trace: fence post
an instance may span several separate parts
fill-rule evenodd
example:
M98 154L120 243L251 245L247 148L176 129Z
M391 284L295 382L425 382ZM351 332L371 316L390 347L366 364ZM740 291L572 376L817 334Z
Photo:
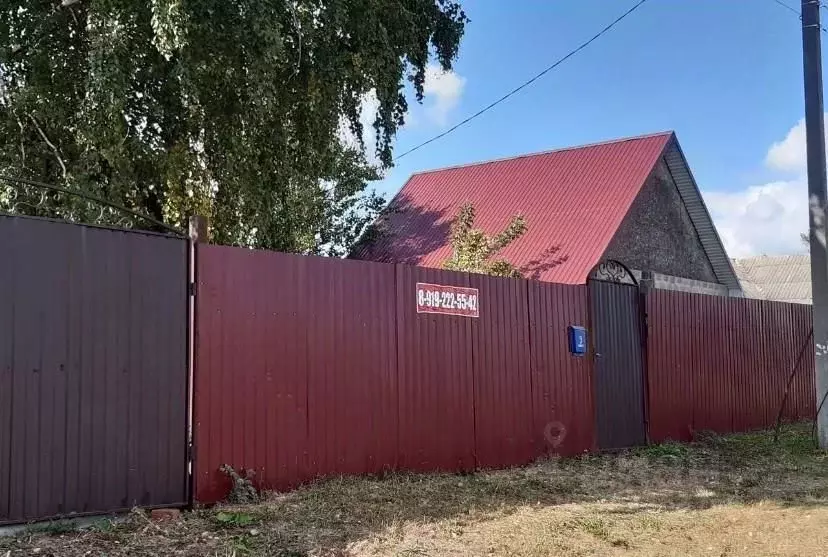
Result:
M209 242L209 234L208 217L201 215L194 215L189 217L188 262L188 292L187 301L188 319L187 323L188 353L187 410L186 437L187 443L188 476L187 480L188 492L188 503L192 506L194 502L195 487L194 482L196 466L195 459L194 402L194 380L196 369L196 354L195 350L197 330L196 323L197 259L197 244Z
M648 298L650 292L654 287L654 279L652 271L642 271L642 275L639 283L639 319L641 346L641 358L642 374L644 394L644 424L647 445L651 443L650 428L650 414L651 402L650 398L649 361L648 349L649 345Z

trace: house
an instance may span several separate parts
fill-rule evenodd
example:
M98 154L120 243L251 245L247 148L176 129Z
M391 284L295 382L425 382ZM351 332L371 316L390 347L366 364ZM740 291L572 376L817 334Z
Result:
M732 263L744 291L745 297L794 303L812 304L810 257L806 254L795 255L769 256L764 255L755 257L733 259Z
M647 279L655 287L716 294L741 296L741 287L714 226L673 131L417 173L412 176L381 215L351 257L440 268L450 256L450 226L460 207L467 202L474 204L477 215L475 225L490 233L501 231L515 214L523 214L528 224L527 232L499 254L522 270L527 277L557 283L584 284L590 277L607 278L618 269L628 268L637 279Z

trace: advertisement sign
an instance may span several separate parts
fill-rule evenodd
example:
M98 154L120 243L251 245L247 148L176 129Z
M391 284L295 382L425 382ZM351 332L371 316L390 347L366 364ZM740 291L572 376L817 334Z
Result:
M440 285L425 283L416 283L416 301L418 313L431 313L479 318L479 289L472 288Z

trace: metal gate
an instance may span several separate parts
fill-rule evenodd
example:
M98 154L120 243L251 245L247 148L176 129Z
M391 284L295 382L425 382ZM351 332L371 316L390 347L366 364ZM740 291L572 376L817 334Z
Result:
M589 296L595 355L595 392L596 426L599 449L617 449L646 444L644 388L641 335L641 322L639 310L639 291L638 286L593 280L589 280Z
M19 522L58 516L112 512L138 506L184 506L188 500L187 440L188 339L188 244L184 238L79 225L26 217L0 216L0 523Z

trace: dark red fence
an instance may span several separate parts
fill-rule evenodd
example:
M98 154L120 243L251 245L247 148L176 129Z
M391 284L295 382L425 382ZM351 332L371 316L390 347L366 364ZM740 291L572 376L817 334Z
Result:
M457 471L525 464L547 454L572 455L596 449L596 416L609 423L628 402L646 407L646 425L639 411L628 423L645 425L651 441L691 439L695 431L733 432L773 426L792 367L805 347L782 416L789 421L814 417L815 407L811 306L660 291L641 296L633 287L618 285L569 286L404 266L198 245L194 370L194 476L196 500L212 503L226 495L230 482L220 471L222 465L253 471L259 487L283 490L325 475L381 473L388 470ZM0 215L0 523L150 506L182 506L188 504L188 242L183 239ZM568 353L567 326L588 326L591 345L598 339L603 365L596 366L592 353L579 357ZM476 293L475 303L434 309L421 295L420 282L457 297ZM627 396L618 378L639 385L633 396ZM646 362L630 357L630 346L643 349ZM608 446L627 446L645 441L635 439ZM646 335L637 334L646 314Z
M588 324L589 316L586 286L554 284L531 281L527 283L529 291L530 329L532 372L534 431L541 432L543 442L558 454L571 455L594 449L593 367L591 357L574 357L570 355L565 333L568 326L574 324Z
M205 245L199 246L195 392L196 498L205 503L225 496L229 483L218 470L223 464L254 471L260 486L282 490L323 475L373 473L389 470L463 470L524 464L548 452L575 454L593 448L590 362L567 353L566 325L587 323L585 287L554 285L403 266L299 256ZM480 318L417 313L415 285L419 282L479 288Z
M593 356L577 357L568 352L566 326L587 325L594 339L587 288L358 261L309 257L202 244L198 249L198 273L194 402L196 499L207 503L224 497L230 482L219 470L222 465L253 471L260 487L283 490L325 475L380 473L387 470L457 471L525 464L547 453L571 455L596 449ZM619 359L630 378L645 377L650 440L689 439L697 430L736 431L772 426L791 367L810 331L810 306L656 291L647 294L646 370L638 359ZM418 312L418 282L479 290L478 317ZM814 414L813 350L808 346L783 416L789 419L808 418ZM605 328L635 326L610 311L600 325ZM590 303L608 304L616 289Z
M647 297L648 337L649 429L651 441L690 440L694 431L709 430L724 433L769 427L774 424L788 378L804 343L809 343L793 381L783 417L790 420L812 418L815 412L813 348L809 339L812 320L810 306L757 300L716 297L667 291L652 291Z

